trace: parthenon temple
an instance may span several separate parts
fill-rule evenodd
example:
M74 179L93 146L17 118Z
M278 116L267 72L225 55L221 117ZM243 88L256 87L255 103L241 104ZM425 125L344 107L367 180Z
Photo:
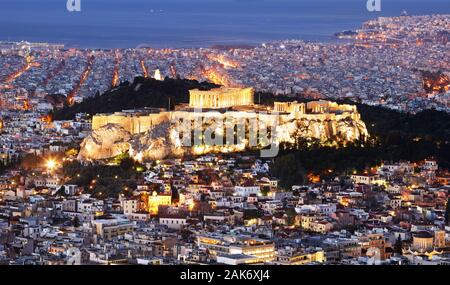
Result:
M202 91L197 89L188 91L190 92L190 97L189 106L192 108L211 108L216 109L223 108L227 108L235 106L252 105L254 104L254 92L252 88L229 88L221 87L223 88L218 88L207 91Z

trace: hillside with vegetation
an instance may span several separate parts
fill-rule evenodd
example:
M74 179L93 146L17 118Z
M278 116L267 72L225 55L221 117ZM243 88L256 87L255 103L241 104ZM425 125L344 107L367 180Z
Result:
M434 110L428 110L415 114L408 114L380 107L357 104L363 120L366 124L371 137L368 141L355 143L343 146L323 146L313 142L305 142L300 138L295 147L291 145L283 145L279 155L273 160L272 174L281 179L281 185L287 188L294 184L302 183L308 180L311 176L330 177L337 174L346 174L367 169L380 164L384 161L397 161L401 160L418 161L431 157L436 158L442 168L450 169L450 114ZM189 99L189 90L197 88L204 90L218 87L214 84L192 80L172 79L167 78L163 81L138 77L132 83L126 82L116 88L90 98L79 104L64 107L53 114L55 120L71 119L79 112L91 114L102 113L109 113L126 109L149 107L167 108L169 101L172 110L176 104L187 103ZM278 96L268 93L259 92L255 94L255 102L267 105L272 105L274 101L307 101L304 99L292 96ZM339 102L348 103L355 104L351 102Z
M53 120L64 120L73 119L77 113L86 113L92 115L99 113L109 113L129 109L136 109L145 107L164 108L168 108L170 103L171 111L176 104L184 103L188 103L189 94L189 90L193 89L208 90L218 86L211 83L203 82L199 82L195 80L175 79L166 78L162 81L140 77L136 77L132 83L127 81L122 83L116 88L109 90L102 94L98 93L94 96L86 99L82 102L57 110L52 114Z

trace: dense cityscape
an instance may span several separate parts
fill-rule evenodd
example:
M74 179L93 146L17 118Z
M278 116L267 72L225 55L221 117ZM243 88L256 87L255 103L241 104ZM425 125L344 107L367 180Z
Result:
M62 94L75 102L80 102L85 98L105 91L124 81L132 81L135 76L163 78L167 76L209 81L226 86L250 86L259 91L266 91L278 94L300 94L314 98L349 99L409 112L415 112L428 108L448 111L449 70L448 49L450 22L450 15L404 16L390 18L380 18L365 23L357 33L338 33L338 37L344 38L343 42L326 44L294 40L264 44L257 47L233 47L189 49L160 49L142 48L119 50L93 50L65 49L62 45L23 43L0 43L1 68L2 108L29 108L40 111L46 111L52 108L44 97L49 94ZM439 73L443 75L434 82L425 82L424 72ZM428 83L433 85L430 90L422 88Z
M192 108L203 107L224 111L228 116L242 116L253 110L263 110L271 114L283 113L285 137L278 142L295 144L299 138L308 139L305 148L373 147L381 141L379 134L372 134L378 123L363 120L368 116L359 107L368 106L411 116L431 111L446 117L450 111L450 15L410 16L405 13L398 17L382 17L363 23L361 30L337 32L335 42L326 43L291 40L265 43L259 46L220 46L208 48L156 49L142 46L131 49L78 49L52 43L0 42L0 265L125 264L158 265L256 264L261 265L345 264L350 265L450 265L450 176L447 153L443 151L416 159L384 159L371 164L368 156L363 167L350 167L338 172L337 167L323 170L310 169L281 173L282 162L273 157L262 157L247 148L208 149L178 156L164 149L168 142L160 140L153 122L145 129L135 130L134 119L160 120L175 116L187 117ZM56 110L71 110L83 102L129 88L137 92L144 84L134 78L165 91L157 82L167 82L171 79L213 83L223 88L189 91L190 101L172 108L168 96L168 110L137 107L133 110L112 110L106 114L77 113L73 119L55 118ZM449 144L447 128L432 145L440 149ZM270 94L275 98L269 108L261 102L261 95ZM413 143L426 141L428 134L420 133L412 138ZM293 149L282 145L281 154L289 158ZM130 130L125 129L127 120L132 120Z

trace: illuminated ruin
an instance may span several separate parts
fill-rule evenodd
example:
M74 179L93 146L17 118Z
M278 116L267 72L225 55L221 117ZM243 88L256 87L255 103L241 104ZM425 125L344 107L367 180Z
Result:
M219 88L207 91L191 90L189 104L180 104L172 111L152 108L137 110L127 110L110 114L98 114L93 117L91 134L82 142L79 158L83 160L98 160L111 158L125 152L138 161L155 160L173 156L198 155L210 153L226 153L243 151L249 148L261 149L270 145L278 145L282 143L295 143L298 137L317 140L324 144L337 143L344 144L368 138L368 132L355 106L322 100L305 103L293 102L275 102L273 107L254 104L254 94L252 88ZM259 136L263 131L267 131L267 136L252 137L257 132ZM216 143L210 144L211 139Z
M254 93L252 88L226 88L222 87L222 88L213 89L208 91L201 91L197 89L189 91L190 95L189 106L192 108L212 108L216 109L232 107L234 106L253 105L254 103Z

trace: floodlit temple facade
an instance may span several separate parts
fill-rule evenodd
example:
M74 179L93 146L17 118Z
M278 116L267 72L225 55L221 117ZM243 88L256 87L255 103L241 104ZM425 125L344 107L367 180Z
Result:
M274 102L274 109L272 110L282 113L297 113L304 114L308 113L313 114L338 113L346 112L358 114L356 106L347 104L337 104L339 103L323 100L318 101L313 101L306 103L300 103L296 101L290 102Z
M305 104L303 103L299 103L296 101L292 102L275 102L274 105L274 111L276 111L282 113L289 113L296 112L305 113Z
M227 108L237 106L254 105L254 92L252 88L231 88L223 87L206 91L202 91L197 89L188 91L190 94L189 107L194 108L210 108L214 109L223 108Z

